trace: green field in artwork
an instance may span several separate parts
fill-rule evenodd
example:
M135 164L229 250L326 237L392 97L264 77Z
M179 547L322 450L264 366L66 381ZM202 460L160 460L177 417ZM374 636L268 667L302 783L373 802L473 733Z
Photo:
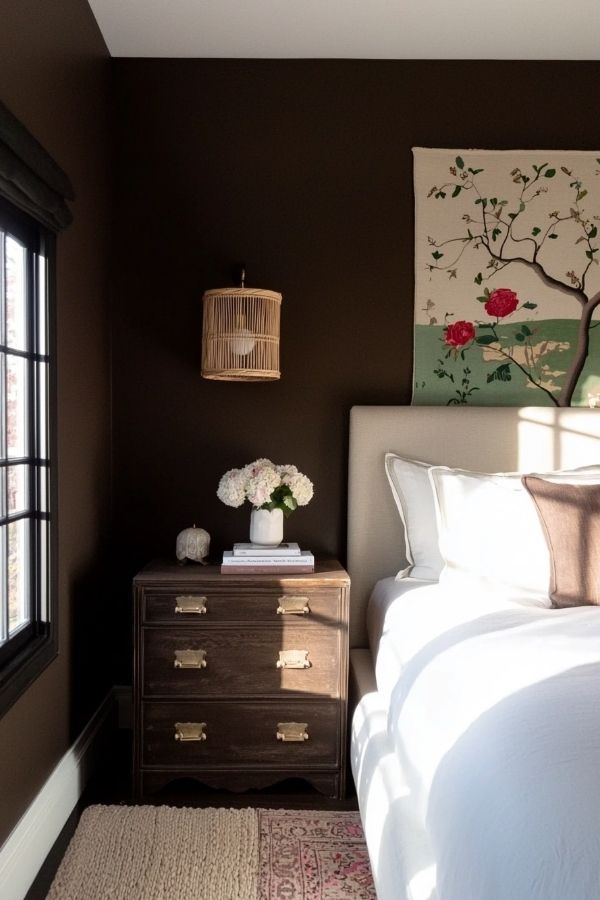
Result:
M556 397L563 382L577 341L578 319L550 319L528 323L531 335L524 344L503 342L505 351L513 355L515 362L494 352L492 347L488 348L472 343L465 347L463 353L453 351L446 357L449 348L444 342L444 327L436 325L415 325L415 365L413 403L417 405L445 405L456 402L478 406L532 405L537 406L552 406L552 401L545 391L533 385L515 361L529 368L536 379L543 383ZM591 326L589 350L585 366L573 396L572 406L588 405L588 393L600 393L600 326L600 322ZM509 333L522 323L515 323L500 329ZM500 376L491 376L501 368ZM478 336L485 333L478 327Z

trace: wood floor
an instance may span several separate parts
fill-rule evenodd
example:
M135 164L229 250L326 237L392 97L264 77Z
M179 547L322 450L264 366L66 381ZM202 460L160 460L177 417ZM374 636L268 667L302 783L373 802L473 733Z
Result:
M146 799L145 803L195 807L249 807L328 810L357 810L356 798L350 784L347 798L342 800L330 800L300 780L289 780L260 792L231 793L205 788L193 781L182 781ZM113 742L104 757L102 767L90 781L77 807L73 812L51 850L27 895L26 900L44 900L83 810L91 804L132 804L131 761L131 731L122 729L115 733Z

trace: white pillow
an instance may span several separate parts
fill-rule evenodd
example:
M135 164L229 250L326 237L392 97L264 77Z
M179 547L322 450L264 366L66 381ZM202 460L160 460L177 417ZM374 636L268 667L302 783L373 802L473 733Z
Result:
M443 467L430 467L429 473L436 502L439 548L445 564L439 581L457 587L457 581L461 581L465 591L484 589L505 596L516 596L546 606L552 605L549 597L550 565L548 548L536 508L521 481L521 474L482 474ZM600 483L600 465L577 470L547 473L540 476L556 483L580 484Z
M444 564L438 548L438 539L435 504L432 486L428 475L431 465L420 461L404 458L388 451L385 455L385 469L395 502L403 524L405 533L406 557L409 565L398 572L397 579L409 575L414 578L437 581Z

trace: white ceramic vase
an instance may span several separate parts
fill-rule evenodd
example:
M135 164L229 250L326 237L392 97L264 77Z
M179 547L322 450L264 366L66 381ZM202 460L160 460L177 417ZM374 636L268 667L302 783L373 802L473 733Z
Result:
M283 511L277 508L272 510L252 509L251 513L250 528L250 543L259 544L265 546L278 546L283 540Z

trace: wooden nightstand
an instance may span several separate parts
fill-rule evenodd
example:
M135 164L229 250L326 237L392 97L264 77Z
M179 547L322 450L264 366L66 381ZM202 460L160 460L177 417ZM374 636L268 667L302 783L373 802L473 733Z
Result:
M221 575L218 566L178 565L174 563L152 563L134 578L134 784L137 797L155 791L176 778L191 777L213 787L237 791L264 787L289 777L302 777L323 793L340 799L345 792L348 653L348 626L349 576L336 561L318 561L314 573L302 575Z

